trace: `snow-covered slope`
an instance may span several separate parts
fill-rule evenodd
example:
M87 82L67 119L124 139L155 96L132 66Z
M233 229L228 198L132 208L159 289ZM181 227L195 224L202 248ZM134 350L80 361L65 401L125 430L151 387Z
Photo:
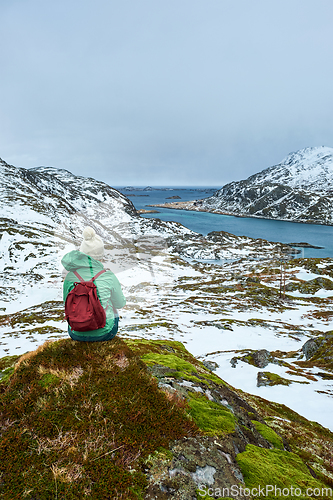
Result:
M65 217L78 211L87 210L91 206L95 206L96 202L102 202L108 205L112 210L117 223L124 220L124 213L135 216L135 209L131 202L122 194L103 183L92 179L75 176L68 171L47 167L42 167L30 169L18 168L9 165L0 158L0 181L1 191L0 200L2 217L6 211L9 216L13 215L16 219L21 216L25 221L27 216L27 210L31 210L57 223L61 222Z
M333 149L324 146L304 149L290 154L279 164L268 168L242 181L229 183L223 187L212 196L196 203L189 204L186 208L231 214L270 218L321 224L333 224Z
M333 190L333 148L323 147L309 147L290 154L277 165L268 168L259 173L247 178L250 182L254 181L257 185L265 183L275 183L284 185L296 189L302 189L320 193L321 194L329 192Z
M143 236L159 237L168 235L189 234L189 230L176 223L161 223L151 220L142 219L137 213L131 201L124 195L102 182L93 179L76 176L67 171L46 167L27 169L14 167L0 159L0 302L11 302L15 299L31 296L32 288L35 296L38 289L45 289L45 298L53 298L51 288L61 289L59 281L61 277L59 272L61 256L68 249L78 247L81 241L83 228L88 225L94 227L104 240L108 256L112 261L128 267L132 265L137 253L135 242Z

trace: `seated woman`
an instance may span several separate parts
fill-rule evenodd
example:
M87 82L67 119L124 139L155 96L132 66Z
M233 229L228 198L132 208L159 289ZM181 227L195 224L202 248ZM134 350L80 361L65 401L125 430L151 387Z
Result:
M69 294L74 288L76 283L82 281L89 282L93 277L97 290L97 296L101 305L105 312L105 326L93 330L81 331L76 331L68 325L68 333L73 340L82 341L103 341L110 340L117 334L118 328L119 318L117 310L126 304L126 300L122 292L121 286L117 278L113 272L109 270L105 270L101 261L104 256L104 243L91 227L86 227L83 232L83 241L79 250L74 250L66 254L61 261L64 268L68 271L63 284L63 298L65 303Z

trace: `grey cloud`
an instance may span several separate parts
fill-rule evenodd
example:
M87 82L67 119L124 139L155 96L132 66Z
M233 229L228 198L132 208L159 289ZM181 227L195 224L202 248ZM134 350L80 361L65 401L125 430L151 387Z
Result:
M0 155L8 162L26 167L46 164L68 169L77 174L91 175L114 184L213 184L219 186L226 182L244 177L279 161L291 151L307 146L332 145L332 51L331 20L333 5L329 0L264 1L228 0L165 2L125 0L121 2L107 0L46 3L40 0L14 1L0 3L4 41L0 54L2 73L0 88L2 99L0 114Z

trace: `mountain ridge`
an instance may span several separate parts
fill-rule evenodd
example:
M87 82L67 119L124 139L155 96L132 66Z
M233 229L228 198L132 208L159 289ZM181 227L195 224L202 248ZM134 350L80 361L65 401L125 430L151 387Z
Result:
M290 154L278 164L267 168L243 180L230 182L217 191L210 197L195 201L170 203L161 205L169 208L211 212L238 216L274 219L317 224L333 225L333 203L332 199L333 185L333 149L323 146L306 148Z
M268 182L265 178L265 174L273 174L270 181L277 180L284 175L284 184L292 188L307 189L311 189L312 191L327 190L327 181L329 186L330 191L333 187L333 148L322 146L320 147L309 147L290 153L279 163L265 169L258 173L254 174L247 178L247 182L253 179L259 184L261 176L264 182ZM316 180L309 185L309 177L317 171Z

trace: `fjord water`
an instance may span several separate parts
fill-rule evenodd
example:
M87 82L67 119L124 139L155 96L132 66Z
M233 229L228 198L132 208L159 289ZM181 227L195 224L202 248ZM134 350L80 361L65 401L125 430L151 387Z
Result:
M190 188L178 187L176 188L154 188L150 190L144 190L137 188L131 190L117 189L131 199L136 209L156 209L159 213L141 215L147 218L158 218L162 220L179 222L188 228L204 235L212 231L225 231L240 236L244 235L254 238L260 238L275 242L290 243L306 242L312 245L325 247L321 249L307 248L300 248L301 252L297 257L333 257L333 226L298 223L276 220L260 219L248 217L240 217L183 210L178 210L156 207L150 207L146 205L177 201L169 198L173 196L179 196L178 201L185 201L201 199L212 195L216 188L206 187Z

